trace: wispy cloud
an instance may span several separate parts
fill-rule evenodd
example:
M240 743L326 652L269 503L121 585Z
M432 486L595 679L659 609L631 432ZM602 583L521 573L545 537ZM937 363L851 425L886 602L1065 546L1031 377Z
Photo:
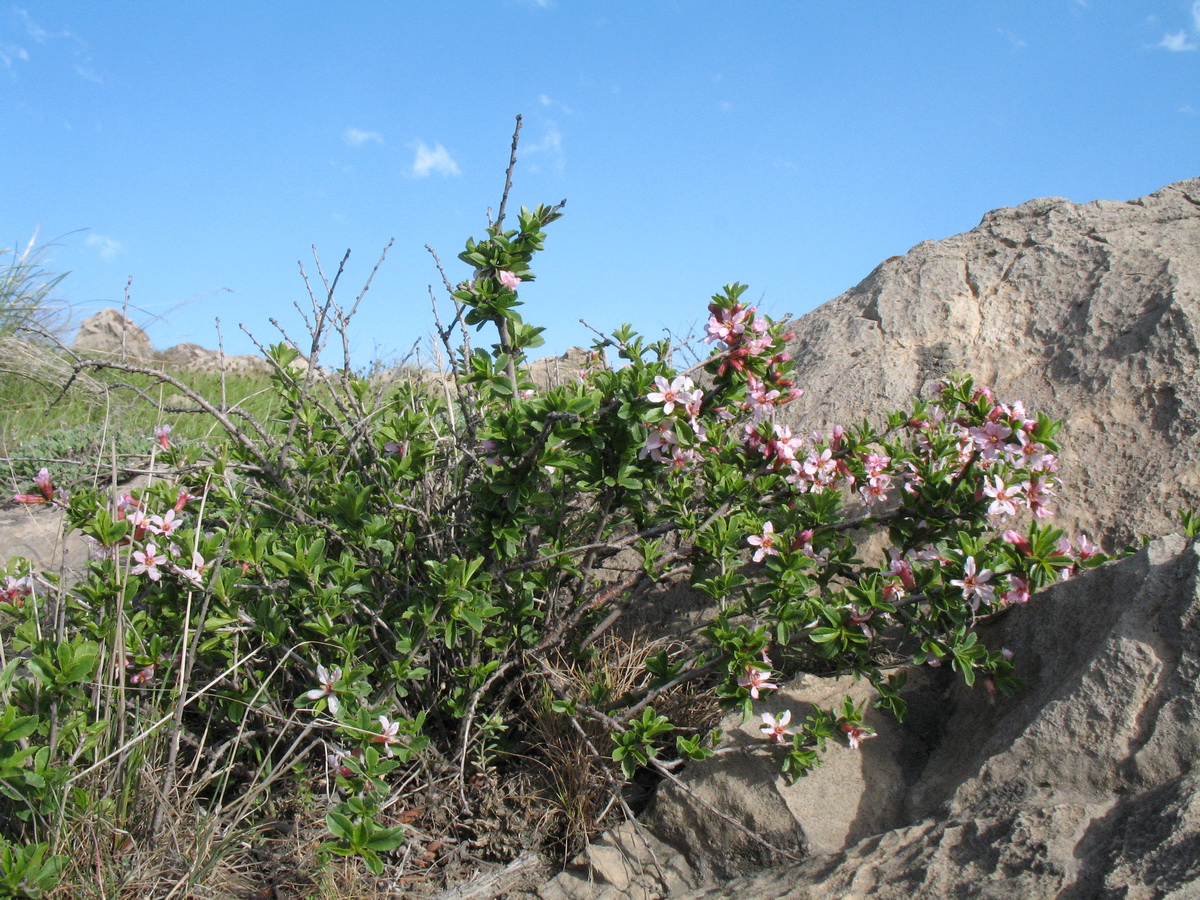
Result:
M102 259L111 259L122 250L122 244L118 241L99 234L89 234L85 240L85 245L92 248L96 249Z
M1190 34L1187 29L1166 33L1156 46L1171 52L1184 52L1197 50L1198 45L1196 39L1200 32L1200 0L1194 0L1191 7L1190 14L1192 20Z
M556 170L561 172L565 164L565 159L562 134L554 121L550 120L544 123L542 137L531 143L525 143L524 149L527 156L542 157ZM540 170L540 164L531 160L531 170Z
M1015 50L1023 50L1028 46L1026 41L1013 32L1003 28L998 28L997 31L1010 45Z
M1172 52L1182 52L1196 50L1198 45L1188 39L1186 32L1181 31L1166 34L1157 46Z
M38 24L26 9L14 6L14 11L21 22L26 36L39 45L47 45L55 41L65 41L69 46L76 60L72 65L73 70L81 77L92 83L102 84L103 80L93 67L88 43L70 30L50 31ZM6 50L11 49L19 51L18 58L25 62L30 58L24 48L12 47L0 51L0 59L7 68L11 68L11 61Z
M541 93L538 97L539 103L545 107L553 107L564 114L568 115L572 114L573 110L564 104L552 98L545 93Z
M7 69L11 69L15 61L27 62L29 58L28 52L23 48L19 46L9 44L9 45L0 46L0 63Z
M421 140L414 145L415 157L410 172L416 177L423 178L435 173L444 176L456 176L461 174L457 164L442 144L437 143L431 148Z
M352 127L346 129L342 135L343 141L348 145L354 147L360 147L368 143L376 143L382 145L384 142L383 136L377 132Z

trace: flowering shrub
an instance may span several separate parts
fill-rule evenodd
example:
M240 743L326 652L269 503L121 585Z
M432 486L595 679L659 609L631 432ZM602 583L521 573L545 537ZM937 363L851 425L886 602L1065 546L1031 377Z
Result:
M885 421L794 433L779 412L803 391L793 383L784 327L743 303L744 286L728 285L709 305L707 361L678 372L667 341L648 342L626 325L600 340L578 381L546 389L531 381L527 355L542 339L519 315L519 290L561 206L520 209L517 228L504 230L504 203L497 220L459 256L472 274L451 289L455 324L438 330L455 367L445 382L413 380L383 398L353 373L321 370L317 356L331 326L343 332L350 318L333 296L314 302L312 355L303 371L292 367L298 349L283 343L268 351L283 418L267 424L217 408L230 440L207 456L173 444L167 422L151 437L164 474L141 491L117 494L77 488L68 500L43 472L21 504L61 503L95 550L89 573L61 602L57 632L42 631L28 571L11 570L0 600L6 639L22 657L9 662L0 689L15 717L0 747L23 745L15 771L58 773L3 783L12 809L29 807L84 763L103 764L90 705L103 705L107 728L171 729L169 793L205 777L208 808L245 817L298 774L327 796L328 853L360 857L376 873L407 837L394 803L414 782L451 784L468 822L484 784L505 777L512 747L533 755L531 718L561 716L622 776L712 754L708 725L664 714L686 689L703 689L745 714L795 672L854 673L875 685L880 707L905 715L897 660L941 666L1005 692L1016 686L1010 659L976 641L978 621L1104 557L1082 536L1074 546L1045 522L1056 489L1056 422L999 399L967 377L953 378ZM565 678L563 667L589 658L664 586L682 582L706 597L706 621L645 661L629 689L618 693ZM854 748L874 736L850 701L799 719L762 713L763 746L793 778L817 763L824 744L837 739ZM860 559L854 534L886 532L890 549L881 559ZM471 327L495 329L497 345L471 349Z

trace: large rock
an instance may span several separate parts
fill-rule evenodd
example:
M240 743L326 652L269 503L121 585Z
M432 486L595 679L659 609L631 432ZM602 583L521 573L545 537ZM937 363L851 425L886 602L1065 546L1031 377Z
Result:
M241 355L235 356L223 355L220 351L207 349L197 344L184 342L173 346L162 352L161 359L172 368L181 371L215 372L224 371L236 374L269 374L272 370L270 363L262 357L253 355Z
M115 309L107 308L87 319L81 324L71 348L80 353L122 357L133 360L144 360L153 357L153 348L149 338L141 328Z
M916 245L907 255L886 260L856 287L796 321L791 347L805 396L787 407L786 420L801 433L840 422L879 421L886 410L905 407L937 377L957 369L995 387L999 396L1065 419L1057 524L1069 530L1085 530L1114 546L1169 530L1176 506L1200 502L1200 378L1200 179L1190 179L1130 202L1100 201L1080 205L1053 197L990 212L972 232Z
M1200 547L1173 536L1156 541L1136 556L1088 573L1047 592L983 629L987 643L1012 648L1026 691L1000 699L948 677L941 687L937 728L929 728L929 703L899 741L885 735L865 745L859 778L820 768L794 786L765 780L753 789L826 798L822 805L791 804L803 831L829 837L829 814L849 823L846 845L792 866L775 868L681 896L696 898L827 897L893 898L970 896L995 898L1200 897L1200 611ZM881 806L896 823L867 837L861 830L880 820ZM801 704L813 687L801 685L787 700ZM703 797L707 776L697 769L696 786ZM876 771L881 749L889 759ZM922 744L926 752L911 755L911 747ZM668 805L688 802L667 796ZM677 845L687 859L690 845Z

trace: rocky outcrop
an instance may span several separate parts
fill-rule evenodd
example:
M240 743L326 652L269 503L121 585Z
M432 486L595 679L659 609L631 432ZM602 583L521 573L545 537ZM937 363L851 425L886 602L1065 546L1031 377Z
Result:
M924 697L897 739L885 735L865 745L855 765L860 777L845 778L833 769L819 770L794 786L762 781L759 790L824 797L820 807L791 801L801 828L819 837L829 833L828 811L841 808L848 827L846 845L796 865L735 880L723 887L678 896L713 898L850 896L902 900L913 897L965 896L1051 898L1196 896L1200 884L1200 687L1200 547L1176 537L1158 540L1137 555L1054 588L982 630L988 644L1010 648L1027 689L1011 697L993 697L943 673L919 672ZM801 684L775 703L803 703L814 687ZM895 826L866 837L881 815L895 819ZM853 751L838 747L833 760Z
M786 409L787 422L801 433L838 422L879 421L887 410L904 407L940 375L958 370L996 388L999 396L1064 419L1061 490L1055 522L1071 531L1084 530L1114 546L1171 529L1176 506L1200 503L1200 265L1200 178L1176 183L1140 200L1078 204L1054 197L988 213L974 231L917 245L906 255L882 262L861 284L796 321L790 348L805 395Z
M223 370L235 374L269 374L272 370L269 362L261 357L253 355L227 356L218 351L208 349L196 344L186 342L172 346L160 354L161 360L172 368L181 371L191 371L214 372Z
M830 747L821 768L792 784L781 778L755 721L727 720L722 755L663 785L645 822L610 833L542 892L545 898L901 898L971 896L998 898L1200 897L1200 548L1178 537L1156 540L1140 553L1057 586L980 629L985 644L1009 648L1027 689L1009 698L966 687L950 671L911 667L905 693L911 712L903 725L872 709L866 720L880 735L855 751L840 743ZM1055 523L1115 546L1178 528L1174 509L1200 504L1200 181L1193 178L1134 201L1079 204L1051 198L992 212L971 232L919 246L878 266L860 285L796 321L790 347L805 396L787 407L786 420L798 433L871 419L877 422L951 371L970 373L1009 400L1065 420ZM842 697L871 698L865 684L807 676L773 694L763 709L804 718L808 704L829 707Z
M71 348L79 353L95 354L121 357L132 360L142 360L152 358L154 353L150 339L142 329L115 309L109 308L97 313L81 323Z
M578 347L571 347L560 356L540 358L529 365L530 378L540 390L544 390L580 381L582 370L592 362L592 352Z
M873 710L866 719L880 734L856 751L838 743L829 748L825 765L791 785L782 778L754 722L726 721L727 746L738 749L685 773L683 787L663 786L646 824L648 842L640 842L628 826L542 891L544 897L665 897L650 864L618 867L604 855L621 846L652 848L674 896L710 900L848 897L896 900L966 896L998 898L1191 897L1200 894L1200 567L1200 546L1171 536L1154 542L1137 555L1079 576L1004 614L980 631L986 644L1009 648L1026 689L1007 698L967 687L951 671L909 669L910 715L902 725ZM803 717L808 703L827 706L845 694L867 696L852 680L807 677L772 695L768 708Z

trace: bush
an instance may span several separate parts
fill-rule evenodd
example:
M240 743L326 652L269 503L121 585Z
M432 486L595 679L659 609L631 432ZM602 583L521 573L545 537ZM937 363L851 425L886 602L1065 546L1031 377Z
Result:
M755 702L794 672L854 673L875 685L881 707L905 714L897 660L942 665L998 691L1017 687L1010 661L975 640L978 621L1101 556L1084 540L1076 552L1042 521L1053 482L1056 424L959 377L878 426L862 423L801 438L776 420L777 410L795 397L783 327L741 303L745 287L732 284L712 298L707 335L717 347L703 364L678 372L667 341L647 342L626 325L597 342L592 362L572 384L539 389L529 377L528 353L541 339L519 316L519 289L562 206L521 209L516 228L505 230L504 201L496 221L459 256L473 272L451 290L454 323L438 330L454 370L442 378L413 379L385 398L351 372L320 369L317 349L351 322L330 285L314 306L311 358L303 372L291 366L299 350L283 343L269 349L279 422L224 418L229 443L205 461L160 429L162 476L134 497L79 490L65 503L71 521L96 547L89 575L55 606L52 630L26 570L10 569L5 638L11 653L1 691L24 731L17 768L37 777L5 781L6 838L35 843L48 810L81 802L67 789L133 755L159 772L155 800L125 798L131 831L150 837L172 803L191 797L222 823L244 823L300 799L325 810L324 855L358 857L375 874L415 835L403 810L426 804L444 839L484 841L488 817L522 790L544 798L542 835L578 835L602 826L604 810L627 805L623 785L711 755L717 706L753 713ZM868 740L861 709L848 702L797 721L763 715L763 746L792 778L813 767L827 742ZM647 640L637 629L638 612L680 585L691 585L704 621ZM883 558L862 561L854 535L886 533L890 549ZM64 503L47 473L24 502ZM471 349L470 328L496 330L496 345ZM1020 509L1033 516L1023 532L1001 529Z

